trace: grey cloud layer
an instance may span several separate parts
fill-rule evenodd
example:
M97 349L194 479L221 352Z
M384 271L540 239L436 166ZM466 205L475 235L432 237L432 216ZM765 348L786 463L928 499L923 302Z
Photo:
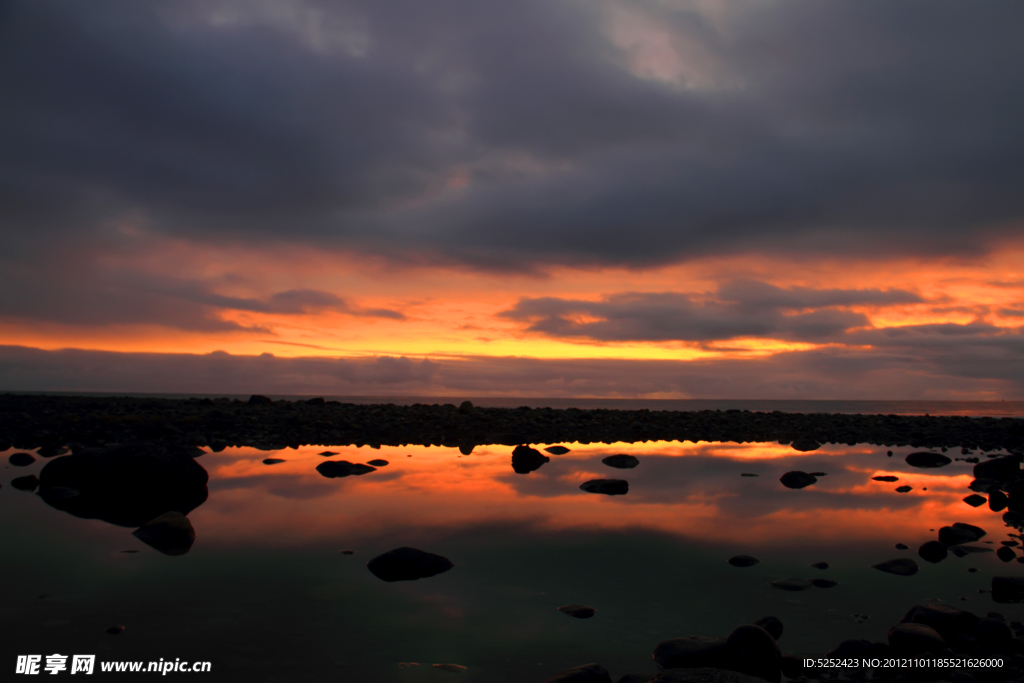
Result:
M743 280L724 283L713 298L674 293L622 293L608 296L599 301L576 300L547 297L522 299L511 309L499 315L508 319L530 322L526 330L556 337L579 337L603 341L716 341L747 337L761 337L805 341L821 341L836 338L852 328L870 327L866 315L836 307L842 306L912 304L924 301L917 294L903 290L816 290L802 287L782 288L767 283Z
M751 249L858 255L978 253L1006 234L1019 234L1024 212L1024 89L1023 4L1009 0L975 3L946 0L720 3L721 13L701 12L694 3L622 3L620 7L671 33L671 43L684 58L680 84L638 78L623 67L629 56L609 38L607 9L617 3L373 0L250 2L171 2L9 0L0 6L0 229L8 254L29 259L40 241L87 234L126 212L142 213L159 229L195 240L289 240L491 267L523 267L535 262L648 264ZM442 191L457 176L471 181L463 190Z

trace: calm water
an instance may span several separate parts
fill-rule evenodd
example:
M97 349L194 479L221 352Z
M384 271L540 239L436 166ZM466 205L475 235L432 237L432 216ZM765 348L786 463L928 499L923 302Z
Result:
M2 640L2 667L12 667L17 654L94 653L101 660L211 660L214 673L191 677L211 681L541 681L566 668L593 661L606 665L615 679L628 672L655 673L651 653L659 640L686 635L724 636L739 625L773 614L786 625L780 644L785 653L825 652L847 637L885 640L887 630L914 604L934 599L981 614L997 609L1009 619L1024 620L1024 605L996 605L986 592L993 574L1024 575L1024 566L987 552L930 564L919 559L915 549L953 521L974 524L989 532L979 545L994 548L1011 538L998 513L964 504L972 465L958 461L942 469L914 470L903 461L910 449L830 445L806 454L777 444L659 442L603 445L564 444L571 449L528 474L513 473L509 446L479 447L466 457L454 449L422 447L334 448L331 460L390 462L367 475L327 480L316 471L323 446L271 452L239 447L197 459L210 475L208 500L188 515L198 535L190 553L167 557L132 536L131 529L54 510L37 495L10 487L11 478L38 473L48 460L3 469L0 510ZM385 583L367 571L368 559L403 545L447 556L456 566L446 573L416 581ZM776 579L819 577L839 580L838 587L786 593L768 585ZM580 491L581 482L599 478L628 479L628 495L606 496ZM893 576L869 567L896 557L914 557L922 569L913 577ZM789 470L828 473L805 490L786 489L778 479ZM633 470L611 469L600 460L613 453L633 453L641 463ZM572 619L556 608L578 602L598 610L591 620ZM732 568L726 559L737 554L752 554L762 562L750 568ZM461 674L431 667L436 662L466 666ZM892 484L871 479L886 473L900 478ZM104 632L111 625L126 626L119 636ZM821 560L833 565L825 571L808 566ZM263 458L283 458L285 463L264 466Z

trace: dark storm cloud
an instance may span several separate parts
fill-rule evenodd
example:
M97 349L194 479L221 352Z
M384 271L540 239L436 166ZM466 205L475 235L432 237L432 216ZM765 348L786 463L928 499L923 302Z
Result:
M748 337L762 337L806 341L818 341L837 336L852 328L870 326L868 319L864 314L839 309L835 306L905 304L923 302L917 294L902 290L816 290L802 287L782 288L767 283L744 280L722 284L713 299L675 293L624 293L608 296L599 301L574 300L549 297L521 299L514 307L499 315L514 320L531 322L526 330L556 337L582 337L602 341L712 341Z
M683 69L675 83L637 77L625 68L630 54L612 39L610 3L363 0L331 2L169 2L8 0L0 8L0 224L9 257L31 258L41 241L94 231L126 212L142 213L157 229L198 240L286 240L370 250L406 258L452 260L490 267L524 267L537 262L646 264L752 249L868 256L979 253L1001 236L1019 233L1024 214L1024 90L1023 4L1007 0L970 4L952 0L720 3L714 13L683 3L623 3L617 7L668 33Z

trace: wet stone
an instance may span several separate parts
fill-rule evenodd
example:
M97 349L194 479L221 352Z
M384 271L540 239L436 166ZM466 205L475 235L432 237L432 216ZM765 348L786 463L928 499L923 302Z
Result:
M355 554L356 551L349 549L345 549L340 551L341 554L346 555L351 555Z
M1012 548L1005 546L1001 546L996 552L997 557L1004 562L1008 562L1013 561L1017 557Z
M953 525L940 528L939 533L939 540L949 546L976 541L985 536L986 532L982 529L976 526L963 523L954 523Z
M753 566L759 563L761 561L754 557L747 555L738 555L733 557L729 558L728 563L735 567L741 567L741 568Z
M838 581L829 579L820 578L816 578L810 580L813 586L820 588L832 588L836 586L840 585Z
M267 458L262 460L262 464L269 465L279 464L285 462L286 460L278 458Z
M807 452L819 449L821 445L812 439L803 438L795 440L791 445L791 447L800 452Z
M890 475L883 475L879 476L875 476L871 479L875 481L886 482L891 482L898 481L898 477Z
M553 455L563 455L570 452L570 449L560 445L556 445L543 449L547 452Z
M414 580L431 577L449 571L454 565L450 560L442 556L409 547L401 547L379 555L368 562L366 567L378 578L387 582Z
M355 463L351 463L347 461L325 461L316 467L316 470L323 476L327 478L340 478L352 475L362 475L371 472L376 471L376 468L363 464Z
M757 477L760 475L753 473L741 473L740 477Z
M329 451L325 451L318 453L318 455L326 457L328 457L339 454L336 452L331 451L327 450Z
M774 616L767 616L759 619L754 622L754 625L763 629L767 632L777 641L781 638L784 629L782 621L778 618Z
M800 591L807 590L813 587L814 584L810 581L803 579L797 579L783 579L769 582L769 585L777 589L788 591Z
M827 562L821 561L823 562L817 562L810 565L810 567L822 570L828 569L831 565Z
M520 445L513 450L512 459L512 466L514 471L518 474L527 474L538 469L544 464L550 461L550 459L531 447Z
M639 460L634 456L626 454L618 454L604 457L601 462L610 467L622 469L629 469L634 468L639 464Z
M937 468L949 465L952 461L950 458L940 453L926 452L914 452L905 457L906 464L916 468Z
M265 405L273 403L272 399L262 395L251 395L248 400L248 404L255 405Z
M32 454L25 452L18 452L9 456L8 460L11 465L22 467L30 465L35 462L35 458Z
M906 558L897 558L870 566L880 571L901 576L910 576L916 574L919 569L918 565L913 560Z
M171 511L157 517L134 531L133 535L164 554L174 556L186 554L190 549L196 537L195 531L187 517L176 511Z
M598 479L587 481L580 485L580 489L589 493L594 493L608 495L625 495L628 491L628 482L624 480L610 479Z
M792 489L801 489L811 485L817 482L817 478L805 472L799 471L792 471L786 473L780 477L780 482L786 487Z
M389 461L382 459L375 459L367 462L368 465L375 467L383 467L389 465Z
M558 607L557 609L567 615L575 618L584 619L593 617L596 612L594 608L588 606L577 604L569 604Z
M907 485L902 485L904 486L896 487L895 491L900 493L904 493L908 492L912 490L912 487Z
M909 546L906 545L902 543L897 543L895 546L896 549L905 550L909 549Z
M918 550L918 555L927 562L933 563L937 563L947 558L948 554L948 550L946 544L935 540L924 543Z
M39 484L39 478L35 475L30 475L16 478L11 481L11 486L18 490L31 492L36 490Z
M726 649L730 658L729 669L764 678L775 678L778 674L782 653L775 639L764 629L756 625L743 625L734 629L726 639Z
M987 502L986 498L977 494L972 494L963 498L963 502L973 507L979 507Z

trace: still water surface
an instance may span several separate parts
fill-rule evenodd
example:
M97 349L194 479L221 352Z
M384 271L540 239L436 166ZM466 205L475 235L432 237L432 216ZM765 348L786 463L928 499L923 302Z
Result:
M541 681L562 670L592 661L606 666L614 676L656 671L650 655L658 641L686 635L724 636L739 625L773 614L786 625L780 644L785 653L823 653L849 637L885 641L887 631L912 605L934 599L981 615L996 609L1012 620L1024 619L1024 605L996 605L987 592L993 575L1024 575L1024 566L984 552L929 565L915 551L953 521L977 525L989 533L979 544L998 549L1002 540L1018 540L996 512L965 504L972 465L958 460L941 469L917 470L903 462L910 450L833 444L805 454L780 444L652 442L575 445L527 475L513 472L510 446L479 446L469 455L437 447L330 448L338 454L324 457L320 446L278 451L232 448L197 459L209 473L209 499L187 515L198 535L188 554L167 557L131 535L132 529L72 516L9 484L13 477L39 473L46 460L3 470L0 510L1 615L8 628L1 646L5 668L20 654L91 653L102 659L192 659L214 663L204 680L477 681ZM456 566L448 572L416 581L384 583L366 569L368 559L403 545L447 556ZM362 476L326 479L314 467L327 459L359 463L382 458L390 463ZM628 495L610 496L583 492L579 484L599 477L629 480ZM770 580L828 578L841 582L835 588L790 592L774 589ZM914 557L922 569L911 578L885 574L869 565L900 557ZM786 489L778 479L789 470L827 473L806 489ZM610 469L601 459L620 452L638 457L635 469ZM569 602L596 608L591 619L575 619L556 610ZM739 554L754 555L761 564L735 568L726 559ZM433 668L436 662L466 666L464 674ZM126 627L115 637L104 632L112 624ZM808 566L823 560L832 566L824 571ZM884 474L899 477L897 482L873 481Z

